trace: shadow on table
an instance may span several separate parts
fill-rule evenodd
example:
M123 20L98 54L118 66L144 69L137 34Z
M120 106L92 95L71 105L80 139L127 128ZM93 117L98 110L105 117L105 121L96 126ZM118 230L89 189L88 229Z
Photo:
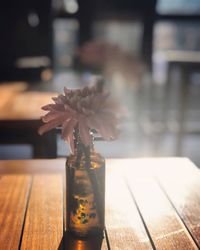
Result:
M58 250L96 250L101 250L102 243L104 238L103 239L102 235L97 236L93 236L90 238L85 239L83 238L78 238L71 234L67 232L65 232L63 237L58 248Z

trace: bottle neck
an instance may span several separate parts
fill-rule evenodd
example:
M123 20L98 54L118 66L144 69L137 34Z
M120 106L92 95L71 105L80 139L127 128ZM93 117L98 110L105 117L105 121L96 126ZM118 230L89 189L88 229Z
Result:
M94 152L94 145L93 143L90 145L85 145L82 141L80 137L80 133L78 127L76 127L74 131L74 143L75 153L76 155L81 153L82 155L87 154L93 152ZM91 141L93 142L93 136L91 133Z

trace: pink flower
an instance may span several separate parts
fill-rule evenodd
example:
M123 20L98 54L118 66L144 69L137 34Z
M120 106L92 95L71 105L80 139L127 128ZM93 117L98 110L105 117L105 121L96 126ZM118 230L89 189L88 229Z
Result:
M105 140L108 140L116 138L118 134L117 123L118 125L118 119L116 113L118 109L118 105L113 101L109 99L109 94L98 90L97 85L90 87L85 87L82 89L69 90L71 89L64 88L64 94L61 94L56 97L52 98L54 102L53 104L49 104L41 108L44 110L49 112L41 118L45 124L39 128L39 134L43 135L42 134L61 125L62 129L62 138L69 143L72 153L74 153L74 141L73 132L76 127L79 129L80 136L82 143L87 146L92 144L92 140L90 132L91 129L95 129Z

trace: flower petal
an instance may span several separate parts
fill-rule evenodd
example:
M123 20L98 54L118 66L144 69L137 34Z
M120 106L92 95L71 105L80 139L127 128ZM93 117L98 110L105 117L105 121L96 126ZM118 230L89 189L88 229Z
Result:
M87 123L88 125L91 129L93 128L106 140L108 140L112 138L114 138L118 135L118 131L116 127L117 125L117 121L116 117L112 114L102 113L104 112L88 117L87 119Z
M57 120L57 118L52 120L49 122L45 124L39 128L38 132L40 135L44 134L44 133L49 131L50 130L55 128L59 126L64 122L65 118L65 116L61 116L63 117L59 117Z
M68 141L69 135L72 134L73 136L73 132L75 125L76 127L77 121L74 119L69 119L65 121L62 125L62 132L61 136L63 139Z
M102 126L104 130L105 130L107 135L109 135L109 137L113 139L117 137L119 133L117 127L117 126L119 122L116 116L115 115L115 114L108 112L103 112L99 114L99 120L100 118L102 122Z
M49 104L44 106L40 109L47 111L64 111L64 108L62 104Z
M65 87L64 88L64 92L66 96L71 93L71 90Z
M65 112L51 111L49 112L45 115L42 117L42 121L46 123L47 123L54 119L59 119L61 117L65 117L65 119L67 119L72 115L70 114Z
M70 148L71 153L74 154L75 152L74 139L73 134L70 134L67 141L68 141Z
M87 145L91 145L92 143L91 135L90 134L89 127L88 127L86 122L85 119L80 119L79 122L79 127L80 137L83 144Z
M68 120L63 123L62 130L62 135L61 135L64 140L68 142L70 149L70 150L73 155L75 150L74 147L74 140L73 131L77 123L78 122L74 119L69 119L71 120Z

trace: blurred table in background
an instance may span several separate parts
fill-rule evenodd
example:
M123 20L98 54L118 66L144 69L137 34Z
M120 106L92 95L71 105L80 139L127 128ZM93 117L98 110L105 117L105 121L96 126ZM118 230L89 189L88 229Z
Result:
M192 162L185 158L148 158L144 159L107 159L106 164L106 230L105 238L78 239L66 234L65 206L63 182L65 169L65 159L37 160L22 160L0 161L0 242L1 250L34 249L55 250L60 249L73 250L77 249L88 250L99 250L114 249L130 250L134 249L139 250L155 249L162 250L196 250L200 248L200 172Z
M0 84L0 144L28 144L32 145L33 149L33 158L53 158L57 156L56 147L56 132L52 131L48 133L41 137L37 131L39 127L42 123L40 119L43 114L44 114L40 107L52 102L51 97L56 95L56 93L49 92L45 92L27 91L28 85L24 82L11 83Z
M180 104L178 121L179 123L179 128L177 136L176 151L176 156L180 156L182 152L182 144L185 133L187 133L185 124L186 122L186 113L188 106L188 101L190 93L191 78L192 74L196 72L200 73L200 52L196 51L166 51L164 54L164 59L167 64L167 77L165 89L165 101L163 113L165 117L165 122L168 117L168 109L170 97L170 93L172 82L172 72L175 67L180 71L181 82L180 97ZM193 131L200 133L200 129L199 131Z

